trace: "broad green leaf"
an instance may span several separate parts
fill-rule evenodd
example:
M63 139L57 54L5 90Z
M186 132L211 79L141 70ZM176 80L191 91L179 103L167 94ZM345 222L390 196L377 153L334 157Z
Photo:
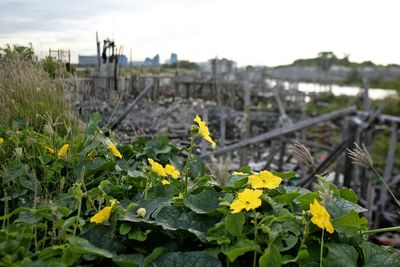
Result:
M216 217L210 217L206 215L197 214L192 211L183 209L183 208L172 206L168 206L161 209L157 215L155 220L156 224L161 226L165 229L170 230L185 230L192 233L198 237L199 239L204 241L207 233L209 229L213 227L218 220Z
M340 197L349 201L354 202L352 203L357 203L358 199L358 197L356 193L351 189L344 187L340 189Z
M208 213L214 211L218 208L219 208L219 198L223 196L223 193L214 191L215 190L206 190L198 194L194 195L189 194L184 197L184 204L188 207L193 211L197 213L202 214Z
M40 181L35 178L34 175L30 174L26 174L18 177L18 180L23 187L32 191L33 192L40 192L41 186Z
M92 114L90 118L88 123L86 125L86 130L85 132L87 136L95 134L98 128L98 124L102 121L102 118L100 114L94 113L96 114Z
M70 245L72 250L77 253L85 254L89 254L96 255L108 258L112 258L113 254L107 250L97 247L84 238L77 237L75 236L76 237L71 237L67 239Z
M351 210L348 214L338 217L333 220L333 223L335 230L346 235L347 238L353 237L358 234L359 231L367 228L368 226L368 221L365 217L360 218L358 214L358 213L353 210Z
M204 252L196 251L190 252L172 252L166 253L158 258L154 261L155 266L181 267L221 267L222 265L219 260L209 255Z
M271 171L273 174L285 180L291 179L296 177L297 175L298 174L294 171L280 172L275 171Z
M113 262L117 265L121 267L140 267L144 265L145 257L144 255L140 254L122 254L124 255L120 255L113 257Z
M24 263L19 266L24 267L44 267L42 266L51 267L66 267L68 266L64 263L52 261L48 261L38 260L37 261L33 261L28 263Z
M153 217L154 217L156 212L164 207L169 206L171 203L171 198L161 197L160 198L148 200L143 200L136 204L137 208L136 209L132 209L127 213L123 215L118 219L122 221L140 222L147 221L150 223L152 223L148 221ZM146 210L146 214L144 218L138 217L136 213L137 209L139 209L140 208L145 208Z
M128 223L123 223L120 225L119 232L121 235L125 235L129 233L131 229L131 225Z
M234 236L238 237L242 235L243 226L245 222L245 218L243 214L241 213L237 213L233 214L231 213L227 213L229 214L225 217L226 227L227 231Z
M150 231L151 230L146 230L145 232L138 230L131 230L128 235L128 238L132 240L136 240L141 242L146 240L147 239L147 235Z
M226 223L223 221L214 225L214 227L210 228L207 234L207 241L211 242L212 241L216 241L218 245L227 244L231 243L230 242L230 240L227 236L227 234Z
M345 244L330 243L325 245L328 249L328 254L324 260L324 266L327 267L337 267L342 266L351 267L355 267L359 266L357 264L358 254L355 248L352 246Z
M293 192L291 193L287 193L274 197L273 200L277 202L285 205L289 205L294 199L300 195L301 194L297 192Z
M319 200L319 194L316 192L308 192L310 193L306 193L302 195L301 195L295 199L299 204L303 210L309 210L311 202L312 204L314 200L315 199Z
M282 260L280 252L278 248L273 244L271 244L265 251L263 255L260 257L259 262L259 266L262 267L280 267L282 264Z
M392 253L377 245L369 242L364 242L361 246L364 257L364 266L367 267L389 267L400 266L400 256L399 256L394 253Z
M327 209L332 216L334 218L342 216L347 214L351 211L353 210L358 213L364 212L367 211L366 209L353 202L346 200L342 198L335 198L335 199L327 204Z
M291 193L296 192L301 194L305 194L310 192L311 191L305 188L292 186L283 186L284 190L285 189L287 193Z
M229 187L238 188L242 187L247 181L248 174L244 175L234 175L228 176L227 182L225 183L225 187Z
M227 246L222 249L222 252L229 258L230 262L236 261L237 257L244 255L247 252L254 251L258 251L259 250L259 246L254 243L253 241L246 239L244 240L240 240L232 246Z
M156 247L152 252L150 255L148 255L144 261L143 266L146 267L147 267L152 263L159 257L166 252L167 249L164 247Z

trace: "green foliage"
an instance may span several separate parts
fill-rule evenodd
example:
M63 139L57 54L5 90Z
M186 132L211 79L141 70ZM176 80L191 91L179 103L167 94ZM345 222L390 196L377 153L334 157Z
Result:
M369 243L364 231L368 230L368 222L362 215L366 210L357 204L357 197L351 189L337 187L318 175L321 184L313 191L298 187L281 185L274 189L263 189L259 206L253 210L232 213L230 206L240 193L251 187L247 177L254 172L248 167L241 168L243 174L230 176L225 187L218 185L199 157L181 156L182 149L172 144L165 136L150 140L140 139L132 145L117 146L123 158L116 157L109 147L111 141L97 128L101 118L95 114L86 126L86 130L67 142L66 136L43 134L31 128L16 131L0 128L0 136L5 140L0 146L0 159L2 163L0 209L3 213L0 217L0 266L227 266L250 266L253 262L262 266L314 266L319 264L321 229L311 221L310 205L315 199L325 203L335 229L333 234L325 233L323 266L397 266L400 260L398 256L376 245ZM147 163L149 157L163 165L171 164L181 171L179 178L159 177ZM273 173L286 181L299 176L294 171ZM109 211L108 215L98 224L90 221L93 215ZM59 149L68 142L70 148L64 157L57 156ZM170 184L162 185L161 179L169 179ZM46 147L54 148L56 152L50 152ZM110 205L114 201L119 201L115 206Z
M44 70L42 65L33 59L34 55L31 47L9 46L1 50L3 55L0 58L0 104L2 112L0 119L0 126L15 130L21 128L31 127L37 132L42 132L45 130L44 126L48 124L48 129L64 136L68 134L72 135L78 130L78 122L73 110L70 102L66 100L62 83L56 83L50 78L48 73Z

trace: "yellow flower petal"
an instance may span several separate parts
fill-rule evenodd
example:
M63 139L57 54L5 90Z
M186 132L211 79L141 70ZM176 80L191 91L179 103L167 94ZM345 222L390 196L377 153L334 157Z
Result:
M231 212L235 213L239 212L244 209L248 211L252 209L256 209L257 207L261 206L262 203L260 197L262 194L262 190L258 190L246 189L244 191L238 194L237 199L232 202L230 206Z
M4 139L0 137L0 144L1 146L4 142Z
M109 219L112 209L117 203L117 201L115 200L111 200L110 206L105 207L93 216L90 220L90 222L95 222L93 223L99 224Z
M54 154L55 152L53 148L46 146L45 145L46 150L51 154Z
M109 143L108 146L108 147L111 151L115 157L122 158L122 156L118 149L116 147L113 143Z
M194 120L198 125L199 127L199 131L198 133L207 141L211 144L212 148L215 148L216 146L216 144L211 137L210 134L208 127L205 122L201 120L201 119L197 114Z
M165 179L164 179L160 182L164 185L167 185L171 183L167 180Z
M246 173L240 172L235 171L235 172L232 173L232 175L237 175L235 176L244 175L248 175Z
M175 179L177 179L180 175L180 173L173 165L167 164L164 169L165 173L169 175Z
M149 158L148 159L148 160L151 165L153 173L154 172L159 175L163 177L166 177L167 175L162 165L154 161L153 159Z
M67 158L67 154L68 152L69 146L68 144L64 144L61 148L57 153L57 157L60 159L63 158L61 159L65 159Z
M324 206L323 206L315 199L314 198L314 203L310 203L310 212L312 216L311 221L312 222L320 228L322 229L326 229L329 233L333 233L334 232L334 228L331 222L330 221L330 215L327 211Z
M258 174L254 174L249 176L248 179L249 183L251 184L252 188L257 189L262 188L273 189L277 188L281 184L282 180L281 178L268 171L262 171Z

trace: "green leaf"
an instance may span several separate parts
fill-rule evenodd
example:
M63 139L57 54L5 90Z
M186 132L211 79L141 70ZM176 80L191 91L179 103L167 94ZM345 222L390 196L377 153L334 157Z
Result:
M392 253L377 245L372 243L366 242L361 245L361 246L364 257L364 266L367 267L389 267L400 266L400 256L399 256L394 253Z
M282 264L282 260L280 252L278 248L273 244L271 244L265 251L263 255L260 257L259 262L259 266L262 267L280 267Z
M160 210L164 207L169 206L171 203L171 198L161 197L160 198L148 200L143 200L138 203L133 203L139 208L129 210L128 212L120 217L119 220L124 221L137 222L141 222L146 221L150 223L150 219L155 216L155 213ZM144 218L140 217L136 214L136 210L141 207L146 209L146 214ZM129 205L128 203L132 204L133 202L126 201L127 205Z
M168 206L161 209L157 215L155 220L156 224L161 226L165 229L170 230L185 230L192 233L197 236L200 240L205 241L206 234L210 228L211 228L217 223L218 219L214 217L210 217L205 215L197 214L192 211L186 210L180 207Z
M248 179L248 174L244 175L233 175L229 176L225 184L225 187L241 188L247 181Z
M99 248L90 243L89 241L83 238L78 237L74 236L76 237L71 237L67 239L70 245L72 250L77 253L84 254L89 254L96 255L108 258L112 258L113 254L107 250Z
M113 262L119 266L122 267L140 267L144 265L145 257L144 255L140 254L122 254L124 255L120 255L113 257Z
M131 229L131 225L128 223L123 223L120 225L119 232L121 235L125 235L129 233Z
M345 244L330 243L325 245L328 249L329 251L327 256L324 260L324 266L327 267L337 267L342 266L351 267L355 267L359 266L357 264L358 254L355 248L352 246Z
M346 237L350 238L353 237L358 234L359 231L368 228L368 221L365 217L360 218L358 214L358 213L353 210L351 210L348 214L338 217L333 220L333 224L336 231L340 233L343 233Z
M144 262L143 266L146 267L148 266L152 263L159 257L166 252L167 249L164 247L158 247L154 249L151 254L147 256Z
M229 212L225 218L226 226L227 231L234 236L238 237L242 235L243 226L245 222L245 220L244 215L241 213L236 213L234 214L230 213Z
M354 202L352 203L357 203L358 199L358 197L356 193L351 189L344 187L340 189L340 197L349 201Z
M291 179L297 177L297 173L295 171L279 172L275 171L271 171L273 174L285 180Z
M42 266L51 267L67 267L67 265L63 263L59 262L51 261L47 261L39 260L37 261L33 261L28 263L24 263L19 266L24 267L44 267Z
M154 262L156 267L157 266L180 267L220 267L222 266L219 260L209 255L204 252L196 251L191 252L172 252L166 253L160 257Z
M237 257L244 255L247 252L254 251L258 251L259 250L259 246L254 243L253 241L246 239L244 240L240 240L235 244L232 246L223 247L222 252L229 258L230 262L231 262L235 261Z
M227 244L231 243L230 242L230 240L227 236L226 223L223 221L216 224L210 229L209 230L207 234L207 241L211 242L212 241L216 241L218 245Z
M334 218L342 216L347 214L351 211L353 210L358 213L364 212L368 210L362 207L357 204L342 198L335 198L335 199L327 204L327 208L329 212L332 216Z
M310 206L310 203L313 203L314 199L320 200L319 199L319 194L316 192L309 192L300 196L295 199L299 204L303 210L309 210Z
M293 192L291 193L287 193L274 197L273 200L281 204L288 205L297 197L301 194L297 192Z
M23 187L32 191L35 192L35 193L40 191L41 186L40 182L36 179L34 175L30 174L26 174L18 177L18 180Z
M128 235L128 238L132 240L136 240L142 242L146 240L147 238L147 234L151 231L149 230L145 231L145 232L138 230L131 230Z
M214 190L206 190L198 194L194 195L189 194L184 197L184 204L193 211L200 214L205 214L214 211L218 208L219 208L219 198L223 196L223 193L219 192L217 192Z
M93 135L95 134L98 128L98 124L102 121L102 119L101 115L96 113L97 114L92 114L90 118L88 123L86 125L86 130L85 132L86 136Z

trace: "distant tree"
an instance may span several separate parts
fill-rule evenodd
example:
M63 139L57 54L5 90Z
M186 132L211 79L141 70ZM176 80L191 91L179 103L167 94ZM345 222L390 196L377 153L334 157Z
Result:
M14 44L13 45L7 44L4 48L0 48L0 59L2 58L6 58L19 57L29 61L34 62L38 59L35 55L34 50L31 43L30 42L29 46L25 46Z
M179 64L179 68L183 69L194 70L199 69L199 65L197 63L186 60L180 60L180 61L172 63L173 64L164 64L163 63L162 68L175 69L176 69Z
M54 79L56 76L57 71L59 66L58 67L58 63L54 61L51 57L50 58L49 56L44 59L43 59L42 63L44 70L48 73L50 77Z

